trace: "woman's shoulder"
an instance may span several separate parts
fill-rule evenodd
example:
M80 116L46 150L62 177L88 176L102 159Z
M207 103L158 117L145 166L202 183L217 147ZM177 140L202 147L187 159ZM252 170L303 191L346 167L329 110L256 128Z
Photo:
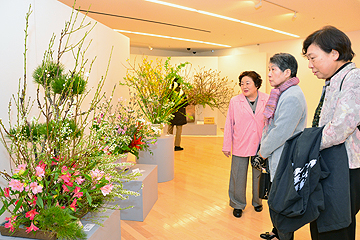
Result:
M300 86L296 85L289 88L284 92L281 95L279 101L292 101L289 99L293 99L293 101L300 102L304 102L302 103L306 104L306 101L305 96Z
M241 101L242 101L246 100L244 95L243 94L239 94L231 98L230 102Z
M268 99L269 98L269 94L258 91L259 97L261 99Z

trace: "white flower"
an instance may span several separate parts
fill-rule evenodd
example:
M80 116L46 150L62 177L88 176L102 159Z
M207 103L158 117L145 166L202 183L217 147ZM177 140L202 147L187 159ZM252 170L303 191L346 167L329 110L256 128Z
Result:
M184 93L182 89L180 89L179 96L182 96Z
M89 72L85 72L87 73L83 74L87 77L89 77L90 73L89 75Z

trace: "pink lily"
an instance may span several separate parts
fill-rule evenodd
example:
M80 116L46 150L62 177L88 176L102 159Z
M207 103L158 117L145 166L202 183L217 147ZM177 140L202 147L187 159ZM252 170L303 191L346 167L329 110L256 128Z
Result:
M25 217L30 218L30 220L33 220L35 216L35 215L40 214L34 209L33 209L29 211L25 214Z
M101 179L104 174L104 172L99 170L100 169L95 169L97 170L92 170L91 169L90 174L92 178L92 179L99 180Z
M70 210L71 209L76 212L76 207L77 199L75 198L70 206Z
M81 187L80 189L80 187L75 187L74 192L74 197L75 197L79 198L83 196L83 192L80 192Z
M70 192L70 191L65 184L62 185L64 192Z
M14 232L15 228L14 225L13 225L17 217L18 216L15 216L11 217L5 217L5 221L9 221L5 223L5 228L10 228L10 231L13 232Z
M22 175L25 171L27 166L27 164L20 164L17 169L14 170L14 172L20 174L18 175Z
M69 173L64 174L66 175L61 175L60 178L65 182L63 183L67 183L70 182L71 176L71 174Z
M11 190L15 191L16 190L22 192L24 189L24 183L20 183L22 182L19 180L11 179L10 183L9 181L9 188L10 186Z
M9 198L10 196L9 188L4 188L4 196Z
M75 181L79 184L81 185L85 180L85 179L81 177L83 176L78 176L80 177L77 177Z
M34 225L33 222L32 222L29 228L28 226L26 232L28 233L32 231L36 231L40 229Z
M44 188L36 182L32 182L31 184L30 182L30 187L34 195L35 194L40 193L42 192L42 188Z
M44 177L45 175L45 168L46 167L38 166L34 169L36 170L36 174L34 174L38 177Z
M109 185L106 185L100 188L101 191L104 196L105 196L111 192L113 188L113 185L111 184L107 184Z

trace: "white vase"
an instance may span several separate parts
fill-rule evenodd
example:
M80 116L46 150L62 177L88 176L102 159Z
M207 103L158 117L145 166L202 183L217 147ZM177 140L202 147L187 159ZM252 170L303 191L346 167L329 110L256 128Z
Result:
M196 105L195 106L195 114L196 112L195 116L196 114L195 118L195 122L202 121L203 123L204 119L204 109L203 105L198 105L200 104Z
M160 137L164 136L166 135L164 129L164 125L162 124L152 124L153 129L158 129L158 130L155 134L155 136Z

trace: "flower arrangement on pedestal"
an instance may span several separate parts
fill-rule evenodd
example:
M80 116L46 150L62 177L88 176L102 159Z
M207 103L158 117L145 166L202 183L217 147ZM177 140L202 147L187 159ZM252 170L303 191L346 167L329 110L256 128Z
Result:
M106 102L99 106L99 115L94 120L92 128L96 133L98 140L103 143L100 150L107 154L117 154L115 155L130 153L135 155L138 159L139 151L147 151L150 145L156 143L156 136L155 131L152 127L152 124L144 119L143 114L137 106L136 102L131 100L127 105L121 98L115 106L111 105L111 101Z
M65 22L65 29L61 32L57 53L51 49L54 44L55 36L50 40L49 49L45 52L42 64L34 71L33 78L38 85L36 101L31 101L27 94L27 84L26 61L28 20L30 13L30 9L26 17L25 42L25 71L23 81L19 86L18 95L14 98L16 113L16 121L9 121L9 128L0 120L0 134L5 147L9 153L11 164L13 168L10 173L0 170L0 174L9 184L4 188L0 188L0 199L3 205L0 211L0 215L6 212L11 215L6 218L5 226L12 234L20 228L25 228L27 233L34 234L41 230L50 236L56 236L62 239L83 239L86 235L78 223L80 218L88 212L97 211L108 202L113 201L115 197L122 199L129 195L137 195L138 193L123 189L121 183L124 179L131 180L140 174L136 173L125 174L117 169L120 164L113 164L122 151L105 152L108 143L99 137L92 123L97 121L99 114L107 115L108 111L98 112L98 106L103 100L102 87L106 77L101 78L88 108L83 111L81 105L88 94L86 88L92 64L84 58L86 50L81 49L89 32L77 42L73 44L68 40L71 34L91 27L83 21L75 28L77 15L73 11L69 22ZM75 65L73 70L66 71L60 61L62 56L68 52L72 53L75 58ZM138 137L132 145L136 148L141 144ZM117 144L121 144L122 140L119 136ZM90 63L89 72L85 70ZM8 116L12 116L10 107ZM129 147L128 151L135 151ZM136 138L138 133L133 133Z
M194 74L191 80L191 87L184 90L186 95L188 99L188 103L192 105L202 105L203 107L208 106L212 109L219 109L221 113L225 115L231 98L234 96L234 87L230 85L231 81L229 81L227 77L221 77L219 71L210 69L211 70L205 70L203 67Z
M153 62L144 57L141 64L138 64L138 66L129 64L130 66L126 75L124 84L130 87L133 91L136 100L142 112L149 121L154 124L166 124L173 118L173 114L182 106L186 103L184 91L191 86L184 81L182 76L180 74L181 70L188 64L188 62L180 64L175 67L170 65L170 57L164 63L160 60L157 59L156 63ZM178 83L182 85L182 90L176 92L177 85ZM177 83L174 82L176 78Z

